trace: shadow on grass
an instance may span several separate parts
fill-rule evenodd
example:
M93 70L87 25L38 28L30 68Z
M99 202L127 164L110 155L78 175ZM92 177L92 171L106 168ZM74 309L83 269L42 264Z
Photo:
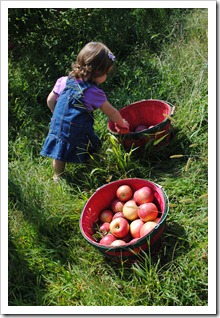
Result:
M186 254L189 250L190 246L184 227L179 224L176 222L170 222L166 224L165 232L163 234L161 238L162 243L161 246L161 250L159 251L161 260L161 265L165 267L166 269L166 264L168 265L176 259L183 254Z
M159 144L155 145L151 144L150 145L146 144L146 145L141 147L134 152L134 159L140 159L140 162L148 161L152 163L153 165L159 163L163 161L167 163L173 160L170 160L170 156L177 154L181 154L185 155L189 145L190 145L190 142L186 135L176 127L171 127L170 135L168 140L162 140ZM169 171L171 170L173 165L167 167Z
M83 191L85 190L85 183L87 188L89 183L92 189L97 185L97 188L112 181L123 178L123 175L126 174L126 178L141 178L151 180L156 182L169 176L174 177L179 175L182 169L186 164L188 157L188 151L190 142L184 133L176 128L172 126L170 140L166 143L159 146L148 145L137 148L133 151L127 163L124 164L125 168L121 169L119 165L117 168L117 158L106 155L105 150L106 152L105 146L109 151L109 143L107 143L97 156L94 161L91 159L89 163L75 166L69 165L65 174L67 176L65 179L68 185L74 189L76 186ZM182 153L183 157L176 159L171 159L170 156L174 155ZM82 176L87 176L94 172L93 176L84 182ZM118 150L118 152L124 151L126 154L126 149L124 148ZM122 152L121 157L123 158L124 154Z
M18 211L22 211L25 221L30 223L29 224L33 227L36 234L37 240L37 244L44 246L47 249L52 251L54 261L59 261L64 265L69 256L69 249L66 243L70 238L73 233L79 231L74 222L67 221L63 220L61 221L62 217L55 217L48 221L48 215L43 214L44 208L42 201L41 203L40 197L36 196L35 201L29 200L27 195L23 193L22 187L12 178L9 177L9 197L11 204L13 201Z
M33 273L30 269L30 267L24 256L22 255L21 251L18 251L9 234L8 259L8 306L38 306L42 305L43 301L42 299L46 288L40 273Z
M189 250L189 243L184 228L176 222L172 222L167 224L164 232L154 247L147 250L141 252L137 255L131 258L118 259L117 261L113 258L105 257L104 255L104 260L112 267L117 275L122 279L130 280L130 278L133 273L133 265L137 264L139 266L146 269L146 274L148 271L148 267L156 267L159 259L159 269L161 273L167 270L176 260L180 256L187 253ZM122 267L124 269L122 272Z

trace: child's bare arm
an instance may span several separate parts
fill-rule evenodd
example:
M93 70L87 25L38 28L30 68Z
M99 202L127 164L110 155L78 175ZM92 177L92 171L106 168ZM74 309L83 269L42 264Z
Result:
M52 91L51 91L47 98L47 104L51 111L53 113L57 100L57 96L58 98L57 94L56 94Z
M129 124L125 121L124 120L121 115L119 111L115 108L107 101L103 103L101 107L100 107L102 111L106 114L109 119L114 122L118 125L123 128L125 128L129 129Z

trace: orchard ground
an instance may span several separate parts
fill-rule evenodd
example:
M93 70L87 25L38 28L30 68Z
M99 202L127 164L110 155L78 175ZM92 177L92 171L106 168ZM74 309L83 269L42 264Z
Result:
M9 38L13 45L9 52L9 258L9 306L208 306L208 207L207 203L208 183L208 66L207 62L208 52L207 40L208 9L111 9L53 9L9 9ZM158 151L154 148L126 150L108 130L106 117L98 110L95 115L95 129L103 141L102 150L85 165L67 165L66 177L57 184L52 181L52 164L50 159L38 156L47 133L50 113L46 105L46 98L58 77L64 75L83 43L92 38L109 44L117 59L117 71L103 86L111 103L119 109L133 102L150 98L168 101L176 106L172 122L172 137L169 144ZM97 188L111 181L135 177L150 180L163 186L169 198L170 208L161 248L156 255L147 254L131 264L109 262L82 238L79 226L79 220L83 207ZM74 28L81 26L72 47L72 30L71 23L74 19Z

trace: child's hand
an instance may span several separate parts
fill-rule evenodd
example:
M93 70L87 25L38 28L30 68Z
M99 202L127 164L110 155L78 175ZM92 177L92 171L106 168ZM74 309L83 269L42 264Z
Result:
M115 128L117 132L118 133L123 134L127 134L129 131L129 123L124 119L123 118L124 124L123 126L119 126L118 124L115 124Z

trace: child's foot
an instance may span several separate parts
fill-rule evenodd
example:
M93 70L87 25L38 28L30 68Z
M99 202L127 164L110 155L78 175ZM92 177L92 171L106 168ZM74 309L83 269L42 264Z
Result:
M56 182L58 182L60 180L60 176L58 175L54 175L53 177L53 181Z

